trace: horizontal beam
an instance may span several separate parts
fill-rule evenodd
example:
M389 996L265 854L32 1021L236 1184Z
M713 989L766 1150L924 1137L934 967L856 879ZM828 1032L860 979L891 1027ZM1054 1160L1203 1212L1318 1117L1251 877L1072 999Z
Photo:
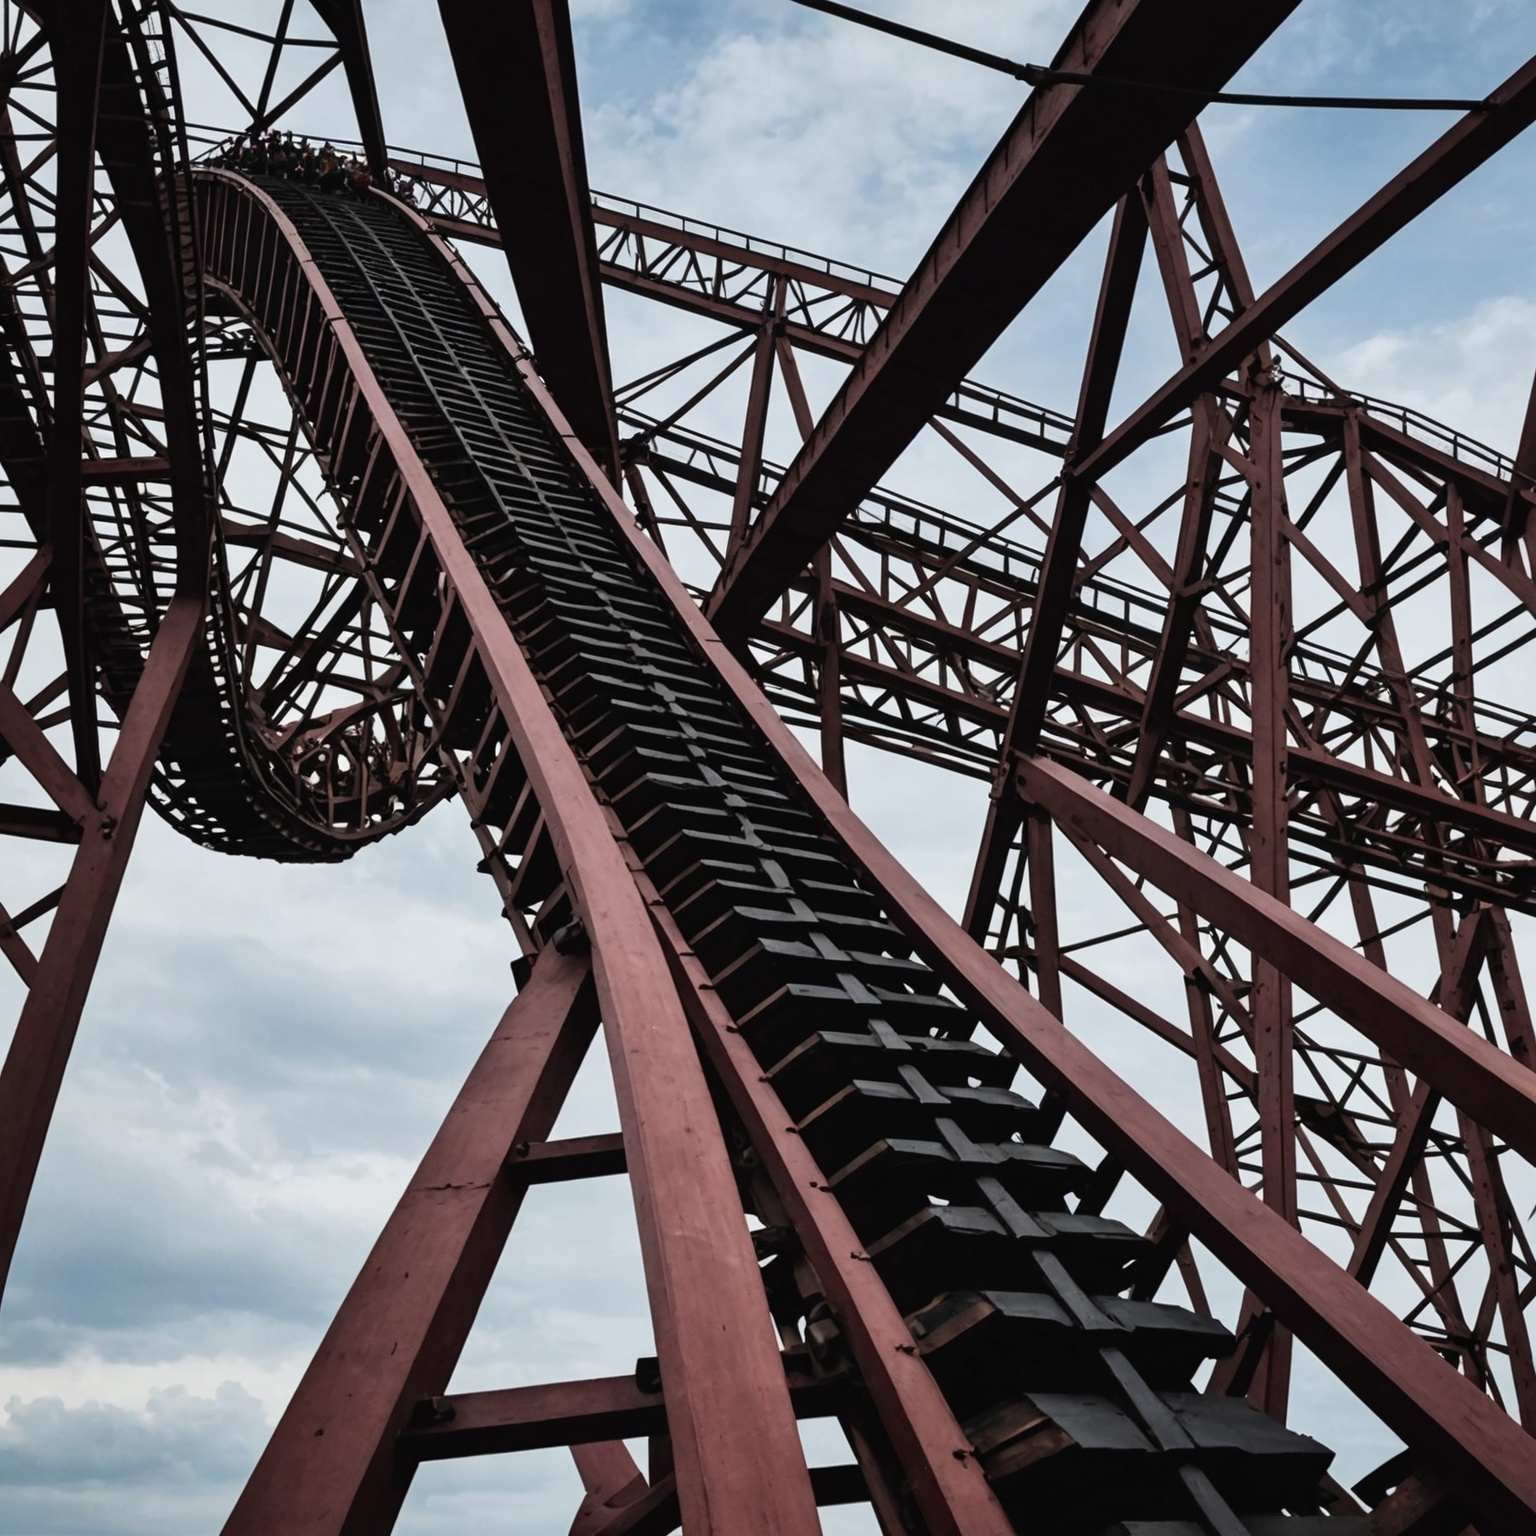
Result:
M933 415L944 399L1138 177L1294 9L1295 0L1256 0L1239 8L1215 0L1098 0L1086 8L1055 61L1056 66L1115 80L1113 87L1049 87L1035 90L946 223L786 474L769 504L723 570L707 612L724 639L738 643Z
M579 1518L570 1536L670 1536L681 1524L674 1477L667 1475L627 1502L616 1506L600 1527L589 1526ZM812 1492L818 1508L866 1502L869 1496L863 1472L855 1463L809 1467Z
M62 811L11 803L0 804L0 836L10 836L45 841L78 844L82 836L80 823Z
M664 1392L641 1385L634 1374L436 1397L419 1404L412 1423L399 1438L400 1455L417 1462L480 1455L497 1454L665 1434L667 1425ZM791 1400L797 1419L834 1416L843 1405L848 1383L844 1377L810 1377L803 1359L786 1357Z
M1316 432L1329 440L1340 435L1345 413L1355 414L1367 439L1426 471L1455 480L1476 510L1496 515L1512 496L1523 502L1536 501L1536 488L1511 485L1506 476L1390 425L1394 403L1346 394L1336 401L1286 395L1281 407L1287 429ZM716 259L734 272L785 275L811 292L848 296L883 311L895 301L896 291L840 276L837 263L827 260L824 268L771 255L771 244L742 234L740 244L701 231L697 221L680 217L677 225L633 215L593 201L593 222L625 234L665 242L669 248ZM1060 412L966 378L934 416L1060 457L1071 440L1075 422ZM761 325L762 311L714 292L695 264L670 262L665 255L654 267L608 259L598 261L603 284L749 332ZM462 217L427 212L432 227L451 239L500 248L503 240L487 209L476 219L471 204L485 200L485 184L479 177L397 157L390 166L418 181L459 191L472 201ZM852 365L863 354L864 342L788 318L783 336L797 349ZM1461 437L1488 465L1500 466L1503 457L1484 445L1424 419L1425 429L1451 443ZM694 274L693 283L678 277L678 272Z
M155 455L86 459L81 464L81 478L85 483L110 485L170 480L171 465L167 457Z
M555 1183L622 1174L628 1171L622 1133L519 1144L505 1166L509 1176L527 1185Z
M1536 822L1354 763L1314 747L1291 745L1287 751L1294 783L1315 785L1392 809L1431 824L1452 826L1487 843L1536 856ZM1012 649L959 631L923 614L839 582L835 594L851 616L865 623L918 637L989 665L1007 666L1018 654ZM849 654L841 663L850 676L860 676L896 695L912 698L927 706L953 709L976 723L1005 728L1010 710L983 693L962 693L933 679ZM1145 696L1141 690L1096 679L1058 664L1053 673L1052 696L1131 721L1139 718ZM1253 740L1246 728L1182 710L1174 714L1171 735L1251 763ZM758 633L780 646L811 649L811 637L778 623L763 623Z
M794 260L787 247L777 247L786 254L774 255L775 244L655 209L649 210L662 217L648 218L635 203L633 212L603 200L605 194L594 194L590 212L593 224L632 237L683 246L696 253L716 257L741 270L758 270L886 309L898 297L899 284L871 273L858 280L837 269L843 264L801 253L807 260ZM414 181L452 190L475 202L486 198L486 183L480 176L397 155L389 160L389 168ZM425 215L457 237L492 245L502 244L500 230L489 220L443 218L427 209Z

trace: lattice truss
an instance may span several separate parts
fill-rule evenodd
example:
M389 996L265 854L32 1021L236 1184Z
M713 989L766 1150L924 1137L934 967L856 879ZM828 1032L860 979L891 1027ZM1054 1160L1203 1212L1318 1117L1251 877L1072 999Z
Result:
M1536 719L1522 707L1536 599L1535 426L1509 454L1332 377L1284 336L1311 301L1536 118L1536 65L1521 68L1266 292L1256 296L1189 96L1041 86L909 281L587 189L567 20L555 0L490 15L444 0L442 12L482 165L386 146L359 5L288 0L211 18L165 1L0 4L0 470L0 937L19 1020L0 1084L0 1226L6 1263L143 804L210 849L294 860L339 860L459 795L517 942L522 990L495 1037L541 1052L496 1134L529 1161L445 1237L437 1293L353 1290L228 1529L266 1530L307 1487L336 1493L306 1530L387 1529L418 1459L572 1440L588 1495L574 1530L802 1530L812 1502L870 1501L884 1530L1012 1530L1019 1513L969 1420L962 1454L949 1401L872 1359L913 1345L864 1252L843 1261L834 1219L789 1197L809 1140L763 1099L706 944L666 911L667 886L557 681L573 661L551 653L436 455L487 453L434 385L454 442L420 427L373 353L386 343L291 255L306 210L240 191L229 153L278 125L344 147L406 202L413 238L451 267L542 411L568 426L580 474L705 656L704 614L745 667L709 664L933 978L933 994L1027 1068L1015 1083L1091 1169L1073 1207L1084 1219L1119 1216L1144 1239L1125 1286L1237 1333L1199 1384L1307 1429L1288 1392L1296 1338L1406 1447L1372 1479L1283 1507L1371 1518L1378 1531L1520 1529L1536 1395L1530 1328L1536 1040L1520 963L1536 912ZM523 1404L440 1396L527 1184L627 1169L636 1188L663 1382L560 1384ZM851 749L906 758L917 783L978 780L990 798L960 932L841 809ZM976 359L1085 236L1105 260L1074 411L1038 405L968 375ZM1201 5L1213 42L1178 63L1150 48L1168 4L1095 4L1063 47L1071 67L1217 90L1292 7ZM367 1319L409 1340L325 1469L298 1454L299 1418L333 1412L338 1358L376 1348ZM1117 112L1124 165L1098 166L1013 261L1032 169ZM599 1016L618 1084L623 1134L576 1146L544 1139ZM741 1396L840 1419L856 1465L817 1474L800 1505L783 1435ZM741 1358L734 1396L687 1329L734 1307L772 1312L784 1350ZM1114 386L1137 292L1166 335L1169 380L1127 415ZM678 355L608 356L608 307L668 305ZM686 1281L668 1213L686 1175L725 1256ZM645 1062L618 975L678 1022L663 1066ZM498 273L503 251L538 362L508 333L474 272ZM1186 1475L1193 1529L1239 1531L1230 1489ZM302 226L328 274L366 233L332 219ZM388 1262L424 1221L409 1191L374 1255ZM1192 1468L1199 1459L1139 1408L1139 1433ZM446 1126L420 1177L462 1175ZM619 1442L636 1433L659 1447L648 1483ZM937 496L904 493L914 440ZM1196 1132L1210 1163L1178 1143L1159 1110ZM597 894L607 877L635 898L617 917ZM1121 1104L1104 1060L1152 1103ZM679 1167L680 1126L711 1149ZM709 1449L711 1414L740 1428Z

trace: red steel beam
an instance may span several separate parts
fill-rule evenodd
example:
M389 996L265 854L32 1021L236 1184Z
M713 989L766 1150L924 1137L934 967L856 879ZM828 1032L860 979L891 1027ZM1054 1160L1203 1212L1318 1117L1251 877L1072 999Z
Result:
M1250 413L1250 455L1243 472L1250 486L1251 615L1250 716L1253 741L1250 790L1252 823L1249 834L1250 873L1255 889L1289 907L1290 881L1287 708L1290 701L1288 652L1293 642L1289 553L1283 533L1287 522L1279 387L1269 383L1258 388ZM1251 1003L1259 1121L1263 1199L1290 1224L1298 1226L1293 1030L1293 989L1290 975L1269 956L1256 951L1253 957ZM1271 1414L1285 1418L1292 1356L1290 1335L1276 1329L1266 1346L1252 1394Z
M621 1509L645 1498L652 1491L623 1441L607 1441L571 1446L571 1453L586 1492L568 1536L595 1536L607 1528Z
M999 759L1000 774L994 786L967 900L964 923L972 937L983 938L1007 854L1024 815L1013 790L1008 766L1017 750L1032 750L1046 719L1062 636L1075 590L1081 542L1091 501L1091 483L1069 476L1064 481L1042 561L1036 596ZM1080 388L1075 430L1066 461L1069 466L1100 441L1118 369L1148 234L1146 214L1135 193L1127 193L1117 206Z
M440 0L441 13L496 223L507 236L502 243L541 370L573 429L614 475L619 463L612 399L612 384L566 0L526 0L520 4L486 6L474 0Z
M1076 587L1081 541L1090 504L1090 482L1071 475L1070 468L1098 444L1105 426L1149 229L1144 209L1135 194L1128 194L1120 203L1113 228L1080 391L1073 442L1065 462L1065 480L1044 554L1005 744L1005 763L1014 751L1031 750L1045 719L1062 636Z
M361 0L312 0L316 13L332 31L340 51L368 168L375 178L383 179L387 164L386 147L376 83L373 73Z
M1114 87L1047 87L1034 92L946 223L740 548L724 568L707 611L727 641L740 641L858 501L876 482L993 342L1153 159L1197 116L1204 93L1217 91L1294 9L1295 0L1260 0L1237 9L1218 0L1093 0L1056 56L1055 67L1113 78ZM1135 81L1151 81L1180 90L1137 91Z
M1489 96L1490 108L1469 113L1317 245L1121 423L1075 470L1090 482L1101 478L1200 394L1216 386L1236 364L1290 321L1293 317L1536 120L1536 59L1531 59Z
M138 113L139 91L127 42L98 0L86 5L41 8L59 72L60 91L88 90L90 121L100 115L114 125L113 153L106 164L146 290L160 379L165 440L172 467L175 552L174 586L123 719L88 815L60 835L79 844L0 1072L0 1287L3 1291L53 1110L142 813L154 765L192 656L204 639L211 529L185 317L186 301L160 212L147 129ZM25 835L27 819L40 813L19 807L7 812L8 824ZM79 436L58 459L79 474ZM95 690L84 690L94 722Z
M1477 496L1479 508L1492 515L1513 500L1517 519L1523 519L1535 494L1522 478L1519 486L1394 428L1362 402L1348 399L1334 402L1287 396L1281 404L1285 427L1337 439L1345 412L1361 410L1361 427L1367 438L1431 473L1443 475ZM593 223L652 238L689 253L719 259L735 272L786 276L791 283L851 298L879 310L888 309L898 295L807 264L779 258L755 245L730 243L700 232L690 221L671 226L594 203ZM1046 407L1004 395L973 379L966 379L934 415L1060 455L1065 451L1072 422ZM760 311L679 280L669 269L646 274L608 259L599 263L599 275L606 285L750 332L760 323ZM791 319L784 321L782 336L797 349L851 364L862 354L865 343ZM394 158L391 167L416 180L458 190L473 198L485 197L485 183L477 177L408 159ZM432 227L453 240L500 247L501 234L494 224L428 212ZM1057 435L1001 424L987 404L998 401L1032 418L1051 419ZM973 409L961 403L968 397L978 402Z
M54 265L54 343L53 414L49 432L44 500L52 559L49 583L68 675L70 718L76 773L87 795L95 794L100 776L100 752L95 697L95 669L86 623L86 512L82 494L81 440L84 421L83 371L85 358L95 152L105 16L100 0L78 6L69 25L53 27L53 41L57 52L56 197Z
M623 1174L627 1169L622 1133L610 1133L600 1135L518 1144L513 1150L507 1169L508 1175L528 1185L562 1182Z
M323 1339L224 1528L226 1534L388 1529L409 1487L415 1461L395 1456L395 1441L420 1400L444 1390L521 1205L527 1182L502 1173L516 1144L548 1134L595 1032L597 1015L589 961L548 949L541 954L525 987L505 1011Z
M626 1488L607 1510L600 1502L596 1508L590 1492L571 1528L570 1536L668 1536L680 1528L681 1520L677 1499L675 1477L667 1474L648 1486L642 1481L632 1492ZM833 1506L869 1502L870 1495L861 1468L854 1464L810 1467L809 1476L817 1506Z
M1509 560L1511 551L1525 535L1529 519L1529 505L1525 497L1536 484L1536 380L1533 380L1512 469L1510 486L1503 510L1505 559Z
M401 1457L413 1461L434 1460L649 1437L667 1432L666 1402L663 1392L645 1389L633 1374L444 1396L421 1403L417 1422L405 1431L398 1446ZM791 1399L797 1418L831 1417L841 1409L849 1386L848 1377L797 1374L807 1361L786 1357Z
M1536 856L1536 828L1529 820L1358 764L1314 747L1293 745L1288 751L1293 783L1315 784L1395 810L1433 824L1447 825L1512 850ZM1014 653L1004 646L967 635L919 612L840 583L835 590L840 605L859 618L917 636L988 663L1006 663ZM980 692L972 693L857 656L845 656L842 665L884 688L957 712L974 722L1004 729L1011 710ZM1088 676L1058 664L1051 685L1058 696L1128 720L1139 719L1145 696L1139 689ZM1253 757L1253 738L1247 729L1212 717L1181 710L1174 716L1169 729L1183 738L1246 761ZM783 646L808 648L811 638L777 623L764 624L760 632Z
M1070 770L1038 757L1019 760L1020 791L1043 809L1172 896L1220 925L1225 933L1277 967L1312 996L1355 1026L1391 1059L1434 1084L1436 1090L1529 1159L1536 1160L1536 1073L1478 1036L1359 953L1174 834L1097 789Z

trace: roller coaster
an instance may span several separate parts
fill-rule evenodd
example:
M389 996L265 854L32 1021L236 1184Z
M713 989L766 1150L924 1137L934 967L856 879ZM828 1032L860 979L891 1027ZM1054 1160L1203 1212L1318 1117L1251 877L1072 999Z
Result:
M145 806L212 851L304 863L348 859L451 797L463 804L514 947L517 990L353 1285L227 1521L226 1533L389 1531L421 1462L569 1445L585 1490L572 1532L815 1532L821 1506L861 1505L886 1536L1054 1531L1069 1536L1423 1536L1536 1529L1536 1377L1527 1322L1536 1276L1523 1216L1536 1189L1536 1042L1518 954L1536 903L1536 718L1520 707L1519 651L1536 633L1536 406L1512 455L1326 376L1281 329L1536 119L1536 60L1520 67L1262 294L1251 284L1196 118L1296 6L1092 0L907 281L589 189L564 0L440 8L480 165L388 146L358 0L220 21L160 0L17 5L2 8L0 467L7 485L0 590L0 833L13 848L0 931L21 1004L0 1080L0 1281L8 1267L103 939ZM631 1184L657 1354L623 1376L454 1393L453 1371L529 1188L603 1175ZM851 745L986 782L990 808L964 912L946 913L849 807ZM968 377L991 343L1096 229L1108 235L1078 402L1065 414ZM1346 1485L1289 1385L1299 1344L1403 1449ZM1179 366L1117 424L1109 408L1144 265L1167 300ZM710 340L615 386L604 293L683 312ZM899 457L922 431L1003 509L948 511L898 489ZM601 1035L621 1127L610 1136L554 1137L571 1081ZM256 151L339 69L353 104L349 135ZM185 68L213 65L238 115L214 130L187 119ZM1168 1079L1117 1072L1109 1019L1157 1043ZM835 1419L850 1459L808 1467L796 1422ZM529 335L516 334L476 264L505 259ZM801 440L787 465L765 457L776 384ZM1128 978L1154 965L1177 983L1183 1022ZM220 61L233 33L267 50L251 82ZM730 380L747 385L740 440L717 435ZM819 415L801 371L842 370ZM282 97L284 56L316 61ZM1200 1123L1174 1123L1175 1077Z

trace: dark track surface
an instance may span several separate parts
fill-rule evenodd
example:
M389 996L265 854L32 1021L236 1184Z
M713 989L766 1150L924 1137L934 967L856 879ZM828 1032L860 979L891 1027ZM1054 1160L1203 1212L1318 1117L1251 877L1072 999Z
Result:
M598 791L609 802L842 1204L1021 1531L1135 1530L1143 1536L1249 1531L1302 1536L1321 1512L1327 1449L1276 1425L1239 1399L1193 1395L1190 1377L1234 1345L1219 1324L1145 1298L1149 1244L1097 1210L1102 1197L1087 1165L1050 1145L1061 1117L1011 1091L1014 1064L971 1038L977 1026L903 938L789 774L695 649L568 456L454 273L417 230L382 200L328 194L276 179L258 180L306 241ZM819 1300L797 1289L793 1245L764 1270L779 1315L803 1317ZM424 657L432 637L406 627L402 643ZM1355 1536L1350 1520L1326 1530Z

